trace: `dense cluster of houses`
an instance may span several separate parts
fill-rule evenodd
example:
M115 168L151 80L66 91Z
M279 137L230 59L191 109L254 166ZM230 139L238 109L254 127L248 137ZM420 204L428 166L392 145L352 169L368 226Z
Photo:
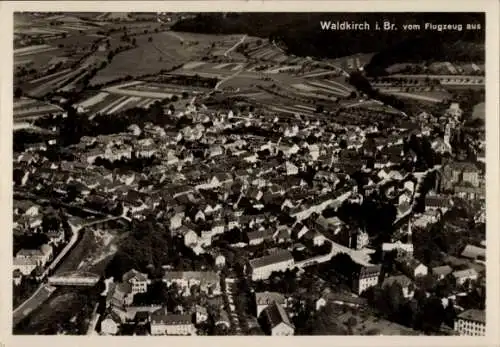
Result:
M65 199L72 198L74 204L118 211L128 218L143 219L151 217L168 221L169 231L197 254L213 254L217 269L225 266L225 258L216 250L220 240L235 229L244 236L229 244L233 249L272 246L264 255L251 256L244 268L253 281L267 280L272 273L292 269L305 260L297 260L297 250L307 252L329 244L337 244L355 252L363 252L370 247L370 238L365 230L351 227L336 216L328 217L322 213L326 210L335 210L346 201L360 204L367 194L390 182L399 183L383 192L394 202L400 217L410 211L417 188L416 180L410 179L411 173L395 167L405 160L416 161L416 153L405 149L404 140L413 134L426 135L425 121L421 127L379 129L375 126L340 126L325 120L290 120L276 117L269 121L269 115L241 115L216 113L191 108L177 116L189 120L182 129L148 124L142 127L133 124L127 132L83 138L70 149L76 161L51 162L37 152L44 146L34 147L15 157L15 168L21 172L21 186L40 193L49 187L53 195ZM133 306L135 294L147 292L151 279L133 269L118 282L110 284L106 295L110 312L101 325L103 334L115 334L123 322L138 320L148 326L152 335L191 335L196 333L196 324L208 320L206 307L198 305L169 313L165 307L137 308ZM405 298L413 295L415 279L432 273L440 278L453 276L458 286L478 279L478 272L472 268L457 270L444 265L431 270L415 258L411 238L409 242L393 241L382 244L382 253L397 251L397 267L401 274L380 279L381 265L364 263L348 280L355 298L369 288L380 285L401 284ZM444 163L434 191L425 198L425 211L412 219L415 226L424 227L437 222L454 204L453 197L484 200L484 176L473 162L450 162ZM294 331L285 303L279 294L257 294L257 315L264 330L274 335L292 335ZM194 285L208 296L222 296L218 271L182 271L166 271L162 279L170 288L174 284L181 295L189 296ZM22 250L14 257L15 269L29 275L35 267L45 265L52 256L51 245L45 245L38 250ZM449 133L462 115L455 105L448 112L444 139L436 136L433 146L436 152L449 152ZM155 159L147 168L113 170L100 165L98 158L113 162L144 158ZM18 227L36 230L42 223L36 207L19 210L15 222ZM485 262L484 250L470 244L462 257ZM210 312L215 324L229 325L226 311ZM325 297L357 306L359 299L335 298L327 294L318 305L324 305ZM366 178L363 185L352 177L360 171ZM60 242L60 235L55 232L49 239L54 243Z

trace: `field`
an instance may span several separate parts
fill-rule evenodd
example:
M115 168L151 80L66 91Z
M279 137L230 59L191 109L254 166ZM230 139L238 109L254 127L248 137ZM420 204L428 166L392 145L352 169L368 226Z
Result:
M175 66L184 64L191 60L200 58L206 54L210 48L211 41L207 40L202 40L203 35L198 35L192 34L186 35L177 33L165 32L161 32L150 35L143 35L135 37L139 47L117 54L113 59L111 63L99 72L91 81L92 85L105 83L129 75L133 77L157 73L162 70L168 70ZM151 36L152 40L148 41Z
M14 107L13 111L14 121L18 122L23 120L32 119L45 116L45 115L59 113L63 112L61 108L55 105L47 103L32 99L22 98L23 99L14 100Z
M241 70L245 68L245 64L241 63L216 63L196 61L192 61L183 65L181 69L177 70L176 73L191 75L199 74L200 76L204 76L218 78L222 78L230 76Z
M425 102L439 103L450 97L450 94L445 91L421 91L411 92L393 91L381 90L381 92L403 98L412 99Z
M275 63L282 63L289 60L289 56L285 55L283 51L272 43L267 40L263 40L254 38L249 39L249 46L245 53L252 59L266 61L271 61ZM261 43L259 46L259 41Z
M311 92L321 94L333 96L338 97L345 97L349 96L353 89L345 84L340 83L334 80L308 80L305 82L292 85L295 88L301 91Z
M232 59L243 60L245 59L244 56L234 50L230 50L241 40L241 35L232 35L226 37L220 41L215 44L213 50L211 51L212 55L219 57L220 56L228 56L232 58Z
M52 90L56 90L61 87L71 79L75 79L81 77L88 72L85 67L81 67L74 70L70 69L64 70L60 72L49 75L42 78L31 81L25 86L25 91L30 95L37 97L44 95Z
M22 57L31 55L35 55L44 52L51 51L57 49L57 47L50 46L50 45L43 44L41 45L37 45L20 48L14 50L14 56L17 57Z
M89 113L90 117L94 117L97 113L104 114L110 114L136 107L145 108L160 99L152 98L143 98L131 96L112 94L104 92L100 92L100 93L76 105L76 106L81 107Z
M32 39L49 39L61 37L68 35L89 33L94 31L99 27L95 24L81 19L74 16L66 15L47 16L42 14L37 15L33 15L25 13L16 13L14 18L14 33L18 39L15 40L14 44L15 48L20 47L29 46Z
M164 83L137 81L133 81L103 89L99 93L88 98L75 105L89 112L91 118L98 113L103 114L112 114L132 108L147 108L155 102L167 98L171 98L175 95L181 99L183 91L190 95L197 94L210 89L199 88L190 86L181 86Z
M334 65L339 67L348 72L356 70L362 68L369 63L374 54L373 52L369 54L357 54L332 60L329 62Z

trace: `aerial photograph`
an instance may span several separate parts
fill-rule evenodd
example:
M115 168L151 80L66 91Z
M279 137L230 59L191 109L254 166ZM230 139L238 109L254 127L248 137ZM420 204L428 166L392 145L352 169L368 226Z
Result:
M13 37L12 256L12 335L164 336L355 335L486 336L486 260L485 13L451 12L209 12L15 12Z

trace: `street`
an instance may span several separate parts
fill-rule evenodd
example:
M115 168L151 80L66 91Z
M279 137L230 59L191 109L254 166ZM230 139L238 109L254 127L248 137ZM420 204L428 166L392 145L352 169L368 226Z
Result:
M45 284L42 284L32 296L16 308L13 313L13 326L17 325L20 322L30 314L34 310L38 307L50 297L56 288Z
M225 302L228 309L228 313L231 323L231 325L236 335L243 335L242 329L241 318L236 312L235 299L235 295L238 295L238 280L234 278L226 278L225 282L226 286L224 293Z

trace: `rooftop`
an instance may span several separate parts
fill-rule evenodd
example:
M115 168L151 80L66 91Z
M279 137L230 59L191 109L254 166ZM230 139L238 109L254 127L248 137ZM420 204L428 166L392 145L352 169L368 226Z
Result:
M269 255L254 259L250 260L250 265L253 269L267 266L272 264L284 262L289 261L293 261L293 257L291 253L289 251L285 250L280 250L270 255Z
M462 319L472 321L483 323L483 324L486 323L485 311L484 310L470 309L463 312L457 316L458 319Z
M285 303L285 298L281 293L275 292L271 292L265 291L267 292L261 292L255 293L255 298L257 305L269 305L275 302L281 305Z
M282 306L275 302L274 303L265 309L264 312L266 318L271 327L272 329L281 323L284 323L288 325L294 329L294 325L291 323L287 314Z

